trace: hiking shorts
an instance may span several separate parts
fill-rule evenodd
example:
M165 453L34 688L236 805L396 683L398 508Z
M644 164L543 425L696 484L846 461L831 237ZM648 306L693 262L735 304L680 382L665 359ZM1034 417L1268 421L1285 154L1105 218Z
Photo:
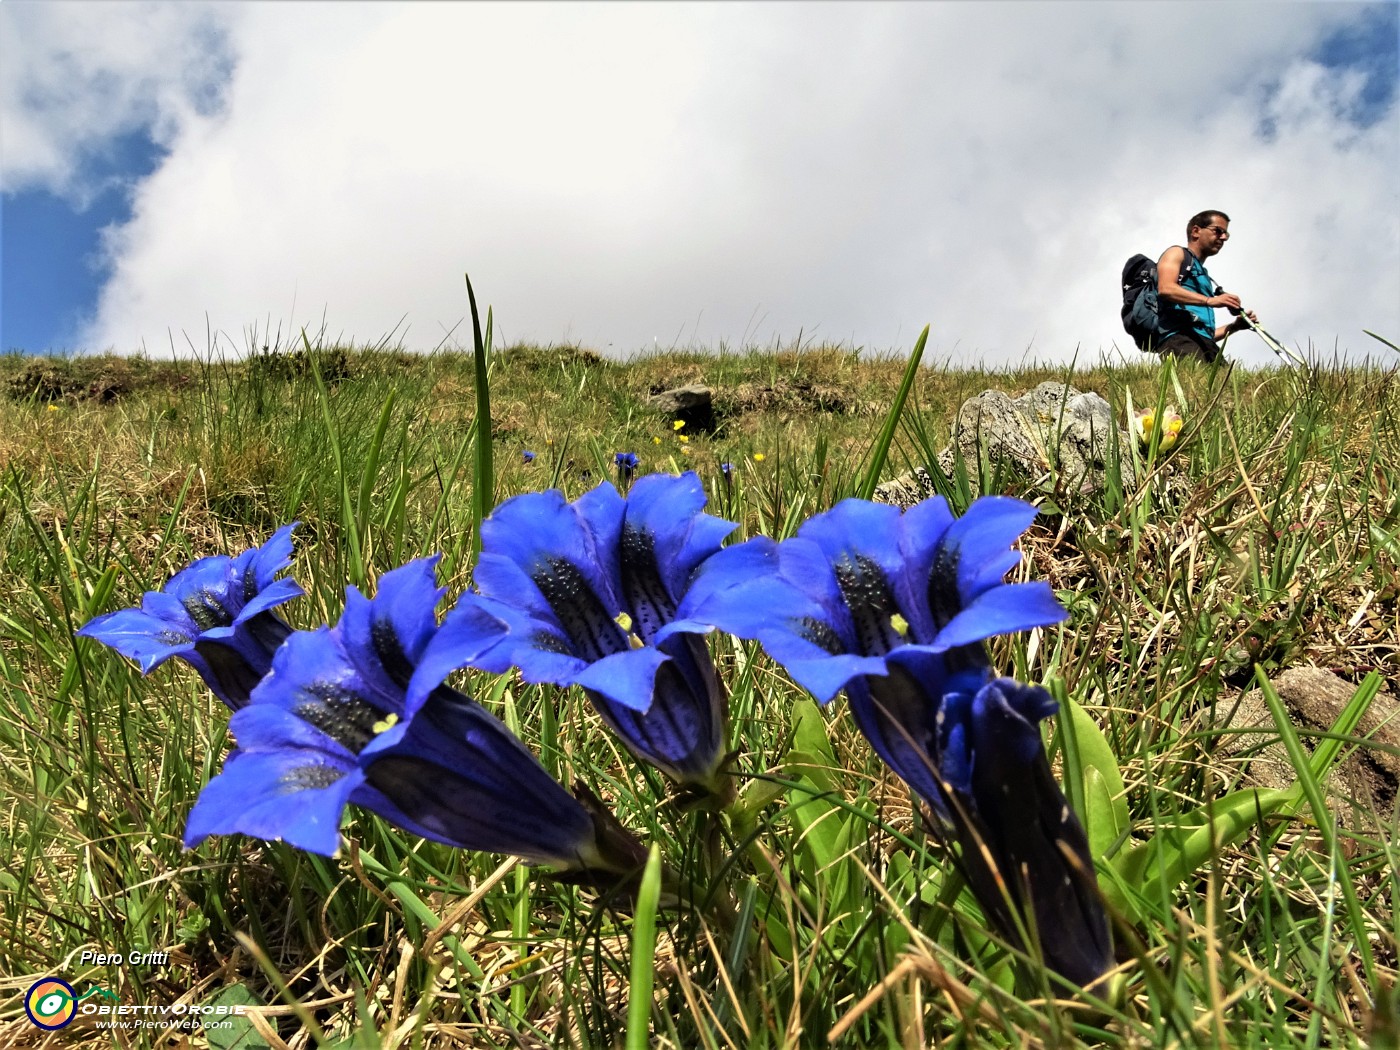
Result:
M1191 335L1183 333L1176 333L1167 336L1155 344L1154 351L1163 357L1174 357L1180 359L1193 359L1208 363L1212 362L1220 356L1219 347L1212 343L1208 348L1202 341Z

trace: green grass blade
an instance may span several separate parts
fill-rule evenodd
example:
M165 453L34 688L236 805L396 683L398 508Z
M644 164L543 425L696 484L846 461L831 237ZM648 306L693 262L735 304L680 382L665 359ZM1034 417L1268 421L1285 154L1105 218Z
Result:
M1311 808L1328 856L1337 856L1338 846L1335 822L1309 757L1304 750L1288 713L1263 668L1256 665L1255 676L1298 778L1298 783ZM1368 986L1373 989L1378 988L1376 964L1363 913L1348 866L1342 863L1337 870L1356 950L1360 954ZM1357 705L1352 701L1347 710Z
M464 275L466 280L473 330L474 364L476 408L475 449L475 471L472 498L473 527L472 550L474 555L481 554L481 525L494 507L494 487L493 442L489 385L489 327L486 341L483 337L473 288L468 275Z
M913 386L928 337L930 328L926 325L915 344L901 382L876 441L869 466L858 493L860 498L868 500L872 498L877 487L905 404Z
M651 1045L650 1028L655 959L657 914L661 882L661 862L659 848L652 844L643 874L634 914L625 1047L629 1050L646 1050Z

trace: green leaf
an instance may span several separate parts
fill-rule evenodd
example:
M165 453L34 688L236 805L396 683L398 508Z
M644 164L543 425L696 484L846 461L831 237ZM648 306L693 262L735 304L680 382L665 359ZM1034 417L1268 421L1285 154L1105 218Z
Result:
M228 1027L206 1027L203 1032L212 1050L262 1050L271 1046L256 1030L247 1016L231 1015L226 1018L230 1023ZM204 1005L218 1007L248 1006L255 1007L263 1005L243 984L235 984L224 989Z
M476 403L475 456L475 473L472 496L473 533L472 548L474 554L479 556L481 552L481 525L494 507L494 489L493 442L489 388L489 361L492 318L489 309L487 332L483 340L475 296L469 277L465 275L473 328Z
M829 789L822 787L810 778L804 776L798 780L798 786L788 791L789 813L799 834L798 850L809 862L802 865L806 877L815 883L843 851L843 825L840 808L822 796L829 793Z
M1079 704L1066 697L1061 700L1061 726L1071 734L1077 751L1083 791L1083 809L1081 813L1090 842L1092 856L1097 859L1107 859L1109 851L1130 826L1130 816L1123 779L1111 745L1097 723Z
M1296 807L1301 797L1298 789L1284 790L1248 789L1231 793L1179 816L1173 824L1165 824L1146 842L1119 856L1112 865L1122 884L1113 880L1103 888L1110 902L1140 918L1140 912L1124 892L1129 886L1150 911L1165 909L1178 888L1220 850L1239 841L1263 819L1288 807Z
M888 456L889 450L905 404L913 385L929 333L929 326L925 326L914 346L903 377L875 443L870 464L859 491L860 498L868 500L872 498Z
M792 704L790 719L793 735L789 761L794 753L807 756L814 769L803 770L819 780L825 780L824 790L835 790L835 782L830 780L830 772L836 768L836 759L829 740L825 720L818 705L807 696ZM824 777L817 773L816 768L827 771Z
M1109 859L1111 851L1120 840L1120 835L1128 826L1126 821L1119 823L1114 793L1097 768L1089 767L1084 770L1084 824L1089 843L1091 857L1097 861Z
M655 972L656 923L661 881L661 862L658 846L652 844L638 893L633 925L632 947L625 1050L646 1050L651 1044L649 1029L652 1009L652 995Z
M1263 668L1255 664L1255 677L1299 779L1293 791L1300 791L1308 801L1328 855L1334 857L1340 856L1333 815L1327 805L1320 778L1314 770L1314 761L1324 770L1330 768L1336 756L1319 761L1316 752L1310 759L1305 752L1290 718ZM1363 912L1347 867L1344 863L1338 870L1338 880L1352 930L1359 934L1356 943L1369 988L1376 987L1375 959L1370 942L1363 932L1366 928ZM1332 731L1351 719L1353 729L1377 691L1369 686L1376 673L1372 672L1348 704Z

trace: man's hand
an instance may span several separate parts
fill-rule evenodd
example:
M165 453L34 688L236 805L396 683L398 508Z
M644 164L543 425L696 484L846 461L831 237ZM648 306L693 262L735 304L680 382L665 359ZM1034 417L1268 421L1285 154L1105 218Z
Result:
M1257 316L1254 311L1244 311L1243 316L1237 317L1235 321L1229 326L1231 331L1241 331L1245 330L1251 326L1251 324L1257 325L1258 321Z
M1225 308L1237 313L1241 310L1241 302L1238 296L1231 293L1222 293L1206 299L1205 305L1214 308Z

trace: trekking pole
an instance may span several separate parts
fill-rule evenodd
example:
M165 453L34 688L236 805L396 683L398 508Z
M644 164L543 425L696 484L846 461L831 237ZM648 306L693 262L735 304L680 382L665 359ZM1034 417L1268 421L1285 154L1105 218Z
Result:
M1228 312L1237 317L1243 317L1248 327L1254 331L1277 356L1287 364L1297 367L1306 368L1307 364L1305 360L1286 348L1266 331L1249 318L1242 306L1238 312L1232 309ZM1215 283L1215 295L1224 294L1224 289L1219 285Z
M1242 310L1238 316L1243 317L1248 327L1261 337L1266 344L1286 363L1297 367L1306 368L1307 364L1305 360L1285 347L1265 330L1250 319L1247 313Z

